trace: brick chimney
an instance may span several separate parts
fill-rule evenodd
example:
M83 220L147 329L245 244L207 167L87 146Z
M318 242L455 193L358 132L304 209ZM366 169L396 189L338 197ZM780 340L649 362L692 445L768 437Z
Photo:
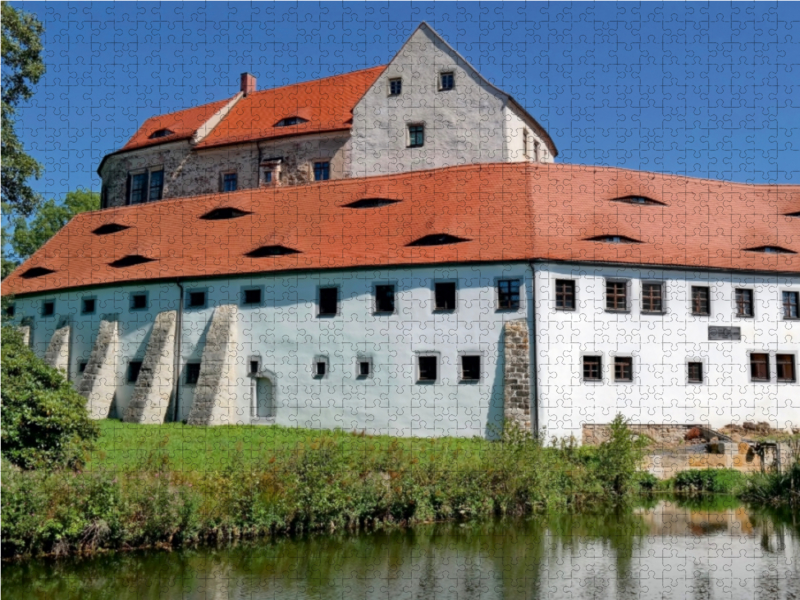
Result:
M245 96L251 93L256 91L256 78L251 74L246 72L241 74L241 92L243 92Z

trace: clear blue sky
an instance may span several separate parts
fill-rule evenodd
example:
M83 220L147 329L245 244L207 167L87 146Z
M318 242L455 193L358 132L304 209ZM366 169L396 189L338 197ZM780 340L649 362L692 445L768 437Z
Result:
M557 162L604 165L744 182L800 184L800 4L752 3L677 4L496 3L243 4L233 3L53 3L15 2L14 6L35 13L45 26L44 46L47 70L30 105L21 111L20 134L27 148L45 165L45 175L34 187L49 198L80 186L100 190L96 169L104 155L121 147L147 117L232 96L238 90L239 74L248 70L257 76L259 90L386 63L422 19L435 28L490 81L511 94L548 129L560 151Z

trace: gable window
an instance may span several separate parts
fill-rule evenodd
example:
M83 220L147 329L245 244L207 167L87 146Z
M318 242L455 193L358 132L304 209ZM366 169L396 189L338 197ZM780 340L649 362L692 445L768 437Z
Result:
M467 382L468 381L479 381L481 377L481 355L461 355L461 381Z
M162 199L163 195L164 173L162 168L156 169L149 169L142 172L132 174L128 176L128 192L127 199L129 204L133 205Z
M687 381L690 383L703 383L703 362L689 362L687 366Z
M395 313L395 285L375 285L375 311L379 313Z
M338 287L319 287L318 306L318 316L334 316L338 314Z
M606 311L627 311L627 281L606 281Z
M43 317L52 316L55 314L55 301L44 301L42 304L42 309L41 313Z
M454 89L454 72L444 72L440 74L440 83L439 87L440 91L446 91Z
M142 361L129 361L127 373L127 383L136 383L142 367Z
M83 298L82 303L81 314L94 314L96 310L96 298Z
M615 357L614 364L614 377L616 382L631 382L633 378L632 375L632 357Z
M796 382L795 359L794 355L788 354L776 354L777 377L777 381L782 382Z
M429 355L425 356L418 356L418 382L433 382L437 381L438 371L438 357L434 355Z
M663 313L663 284L659 283L644 283L642 287L642 312L649 313Z
M130 295L130 310L146 310L148 307L148 297L146 293L139 293Z
M205 308L207 303L207 296L206 291L202 290L196 290L192 291L188 291L186 299L186 308Z
M435 310L444 311L451 311L456 309L456 282L436 282L434 288L434 304Z
M201 362L190 362L192 363L187 363L185 371L185 383L188 385L195 385L199 382Z
M238 175L235 171L231 173L226 173L222 174L222 192L233 192L237 190L238 184Z
M735 289L736 315L738 317L754 317L753 290L749 289Z
M408 125L408 148L414 148L423 147L425 139L424 125L420 124Z
M497 307L501 310L518 310L520 307L520 279L509 279L507 280L498 280L497 285Z
M262 302L262 288L247 288L243 289L242 294L242 304L246 306L259 306Z
M556 308L562 310L575 310L575 281L571 280L556 280Z
M314 162L314 181L325 181L330 179L330 162Z
M783 319L796 319L800 318L799 306L800 298L800 292L784 291L782 293L783 309Z
M402 93L402 78L394 78L389 80L389 96L396 96Z
M710 313L710 288L705 286L692 286L691 291L691 311L693 315L702 316L708 316Z
M769 355L765 353L752 353L750 356L750 363L751 377L752 381L769 381Z
M602 357L598 356L583 356L583 379L586 381L602 381Z

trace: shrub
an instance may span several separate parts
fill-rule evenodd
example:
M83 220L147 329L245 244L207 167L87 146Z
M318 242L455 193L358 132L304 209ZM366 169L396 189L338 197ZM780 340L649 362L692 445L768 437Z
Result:
M740 472L732 469L708 469L704 470L689 470L678 473L674 482L674 487L676 491L687 493L720 493L729 494L736 493L744 484L746 476Z
M634 490L636 474L643 459L645 450L648 444L648 439L638 435L631 431L622 415L618 414L610 425L611 432L610 439L599 446L596 455L598 463L597 474L604 487L609 491L617 495L626 495Z
M31 469L42 466L52 466L80 467L84 462L84 456L100 433L97 427L89 418L83 397L78 394L60 372L48 366L23 344L22 336L12 327L3 327L2 332L2 455L13 464L25 469Z

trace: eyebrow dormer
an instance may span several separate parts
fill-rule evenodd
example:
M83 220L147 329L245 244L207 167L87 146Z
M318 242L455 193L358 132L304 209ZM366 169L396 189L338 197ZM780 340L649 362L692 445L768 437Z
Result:
M631 196L626 196L612 199L613 202L617 202L636 205L643 205L668 206L664 203L645 196L635 195L629 195Z
M430 246L447 245L460 243L470 241L469 239L459 237L442 233L444 234L433 234L422 237L407 244L408 247Z
M151 262L155 260L141 255L136 254L134 255L129 255L112 262L108 265L114 268L123 268Z
M302 124L309 121L299 116L290 116L292 117L287 117L280 120L275 124L275 127L285 127L297 125Z
M174 132L166 128L162 128L152 133L149 137L149 139L155 139L167 137L174 134Z
M274 257L286 255L296 254L300 253L300 251L280 245L270 245L268 246L263 246L246 253L246 256L253 258Z
M760 247L746 248L745 247L744 251L749 252L753 252L771 254L796 254L796 252L792 250L778 246L758 246Z
M592 241L605 243L620 244L638 244L643 242L625 236L615 235L602 235L588 238L584 241Z

